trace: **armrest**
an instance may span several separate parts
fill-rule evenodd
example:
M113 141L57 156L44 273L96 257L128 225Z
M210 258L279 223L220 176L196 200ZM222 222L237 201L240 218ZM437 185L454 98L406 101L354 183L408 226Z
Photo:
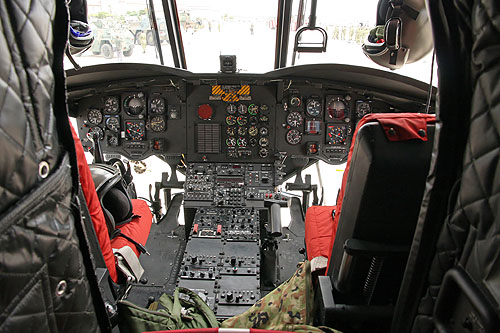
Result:
M353 267L356 263L357 257L371 258L379 263L373 263L373 264L380 267L383 260L388 257L400 257L407 256L411 246L406 246L388 244L365 241L357 239L347 239L344 244L344 251L337 281L335 281L335 288L342 292L348 292L350 288L351 275L353 271Z
M410 247L405 245L406 246L388 244L365 241L357 239L347 239L344 244L344 255L357 256L381 257L405 255L409 253Z

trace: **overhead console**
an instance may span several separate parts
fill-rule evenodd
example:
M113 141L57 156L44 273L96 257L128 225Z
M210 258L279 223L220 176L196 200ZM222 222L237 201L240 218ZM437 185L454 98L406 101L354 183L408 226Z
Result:
M107 154L118 154L134 160L140 160L152 155L173 156L184 156L186 162L219 163L227 162L250 163L272 163L289 158L319 159L331 164L339 164L346 160L357 121L367 113L378 112L424 112L427 86L420 82L389 73L346 66L303 66L262 74L197 74L154 66L137 65L142 71L129 70L123 73L130 75L110 83L105 81L95 72L83 73L84 80L72 85L72 75L68 78L70 114L77 117L79 134L85 146L91 146L88 135L97 132L103 151ZM118 66L105 66L110 77L118 78Z

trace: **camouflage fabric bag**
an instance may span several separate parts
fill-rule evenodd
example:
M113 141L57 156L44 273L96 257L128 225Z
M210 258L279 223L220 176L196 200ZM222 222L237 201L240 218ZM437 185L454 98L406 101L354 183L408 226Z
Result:
M311 267L309 261L305 261L291 278L260 300L244 313L226 320L222 323L221 327L226 328L252 328L278 330L300 332L332 332L333 330L326 328L322 329L312 326L313 316L313 304L314 298L311 280Z

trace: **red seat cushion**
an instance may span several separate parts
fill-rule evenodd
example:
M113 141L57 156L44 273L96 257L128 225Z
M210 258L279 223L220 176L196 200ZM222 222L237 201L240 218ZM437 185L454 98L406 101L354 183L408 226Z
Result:
M97 236L100 247L102 253L111 278L116 283L118 279L114 255L112 251L108 230L100 202L96 192L95 187L88 164L87 163L83 147L80 140L73 127L70 123L76 151L81 187L86 201L92 223Z
M146 245L152 223L152 214L148 205L145 201L138 199L132 199L133 213L135 216L131 221L118 227L123 234L131 238L135 241L143 245ZM128 245L133 250L139 258L140 253L133 243L123 237L117 237L111 240L111 247L114 249L118 249Z
M306 213L305 238L308 260L311 260L316 257L322 256L328 258L330 255L330 244L332 237L337 229L334 225L332 213L336 206L310 206Z

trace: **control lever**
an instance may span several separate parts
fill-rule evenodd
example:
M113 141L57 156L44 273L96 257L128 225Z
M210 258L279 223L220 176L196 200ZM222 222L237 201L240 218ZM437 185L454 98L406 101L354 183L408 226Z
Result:
M313 193L313 205L318 205L317 185L312 185L311 179L311 175L307 174L304 181L302 178L302 168L297 173L294 183L287 183L286 186L287 191L302 191L303 195L302 209L303 209L304 214L309 206L309 196L312 191Z
M102 149L100 145L99 135L97 132L93 132L92 136L93 146L94 163L104 163L104 159Z
M151 207L158 223L160 223L161 219L162 219L161 212L161 202L159 197L160 189L160 184L159 182L155 182L155 191L154 196L153 198L152 191L152 186L153 185L149 184L149 193L151 205Z
M276 237L282 236L281 212L281 208L279 204L275 203L273 204L272 204L270 208L271 212L271 236Z

